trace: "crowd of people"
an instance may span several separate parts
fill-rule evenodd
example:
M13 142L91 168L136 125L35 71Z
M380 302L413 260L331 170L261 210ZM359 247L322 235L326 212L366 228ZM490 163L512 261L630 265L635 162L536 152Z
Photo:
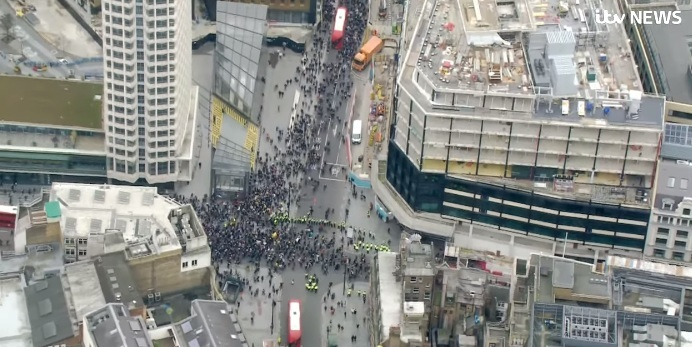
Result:
M270 95L271 86L265 90L266 98L282 98L289 87L296 85L303 98L289 110L259 110L272 113L271 117L290 117L290 126L284 129L277 127L273 133L262 127L261 142L254 171L251 175L247 195L234 203L219 201L209 197L176 197L183 202L189 203L195 208L208 235L214 264L251 262L257 267L266 265L273 271L301 267L308 273L316 265L324 272L341 269L350 277L367 276L369 266L363 254L350 256L343 251L346 246L346 224L342 221L321 220L318 224L310 215L291 218L286 217L292 207L300 207L302 194L318 189L321 183L310 175L321 168L322 156L329 151L330 142L321 143L317 133L331 122L338 124L349 121L337 112L348 100L352 86L350 75L350 62L360 44L367 22L368 2L364 0L344 0L342 4L324 3L322 21L316 28L311 45L307 48L293 77L273 87L275 95ZM341 49L334 54L335 47L331 40L332 25L337 6L347 6L349 15ZM336 61L329 61L328 56L337 56Z

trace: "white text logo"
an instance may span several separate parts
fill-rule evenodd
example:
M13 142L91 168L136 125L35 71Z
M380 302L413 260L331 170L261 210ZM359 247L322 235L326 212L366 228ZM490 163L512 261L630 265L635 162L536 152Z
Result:
M681 23L681 16L680 11L655 11L651 10L641 11L632 11L628 14L623 14L615 13L605 10L603 11L596 11L595 18L596 23L601 24L621 24L628 20L630 24L638 24L642 25L647 24L651 25L652 24L672 24L677 25Z

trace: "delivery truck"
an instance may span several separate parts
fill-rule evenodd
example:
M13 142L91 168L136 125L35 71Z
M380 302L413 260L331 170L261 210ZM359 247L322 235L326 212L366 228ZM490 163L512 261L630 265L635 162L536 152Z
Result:
M376 36L372 36L361 48L359 52L354 56L352 64L353 69L359 71L363 71L367 65L371 62L373 56L380 52L382 50L384 43L382 39Z

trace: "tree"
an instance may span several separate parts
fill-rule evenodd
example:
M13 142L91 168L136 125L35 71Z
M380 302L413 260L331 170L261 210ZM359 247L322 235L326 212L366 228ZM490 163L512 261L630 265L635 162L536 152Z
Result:
M2 40L7 43L11 42L14 38L12 31L14 26L14 17L9 13L5 13L0 16L0 28L2 28Z

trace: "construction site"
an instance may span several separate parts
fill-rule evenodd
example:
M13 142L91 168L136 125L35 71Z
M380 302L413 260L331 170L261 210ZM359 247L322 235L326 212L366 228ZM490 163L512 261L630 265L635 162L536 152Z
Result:
M369 25L364 36L362 46L366 46L369 41L374 35L383 41L382 47L369 57L369 66L361 71L354 67L353 75L356 92L351 101L351 123L358 119L366 124L363 143L357 146L351 145L351 168L350 177L357 186L365 188L370 187L369 178L370 170L373 160L382 150L388 136L393 95L397 71L396 66L396 57L399 53L399 37L403 21L404 9L402 4L394 2L372 1L371 4Z
M596 23L594 15L597 9L618 13L613 0L546 0L542 1L430 0L409 15L416 23L406 22L405 44L408 48L397 78L400 90L396 112L394 143L420 171L461 176L472 175L493 183L541 191L556 195L639 205L649 203L645 197L651 186L663 116L664 97L644 94L623 27Z

